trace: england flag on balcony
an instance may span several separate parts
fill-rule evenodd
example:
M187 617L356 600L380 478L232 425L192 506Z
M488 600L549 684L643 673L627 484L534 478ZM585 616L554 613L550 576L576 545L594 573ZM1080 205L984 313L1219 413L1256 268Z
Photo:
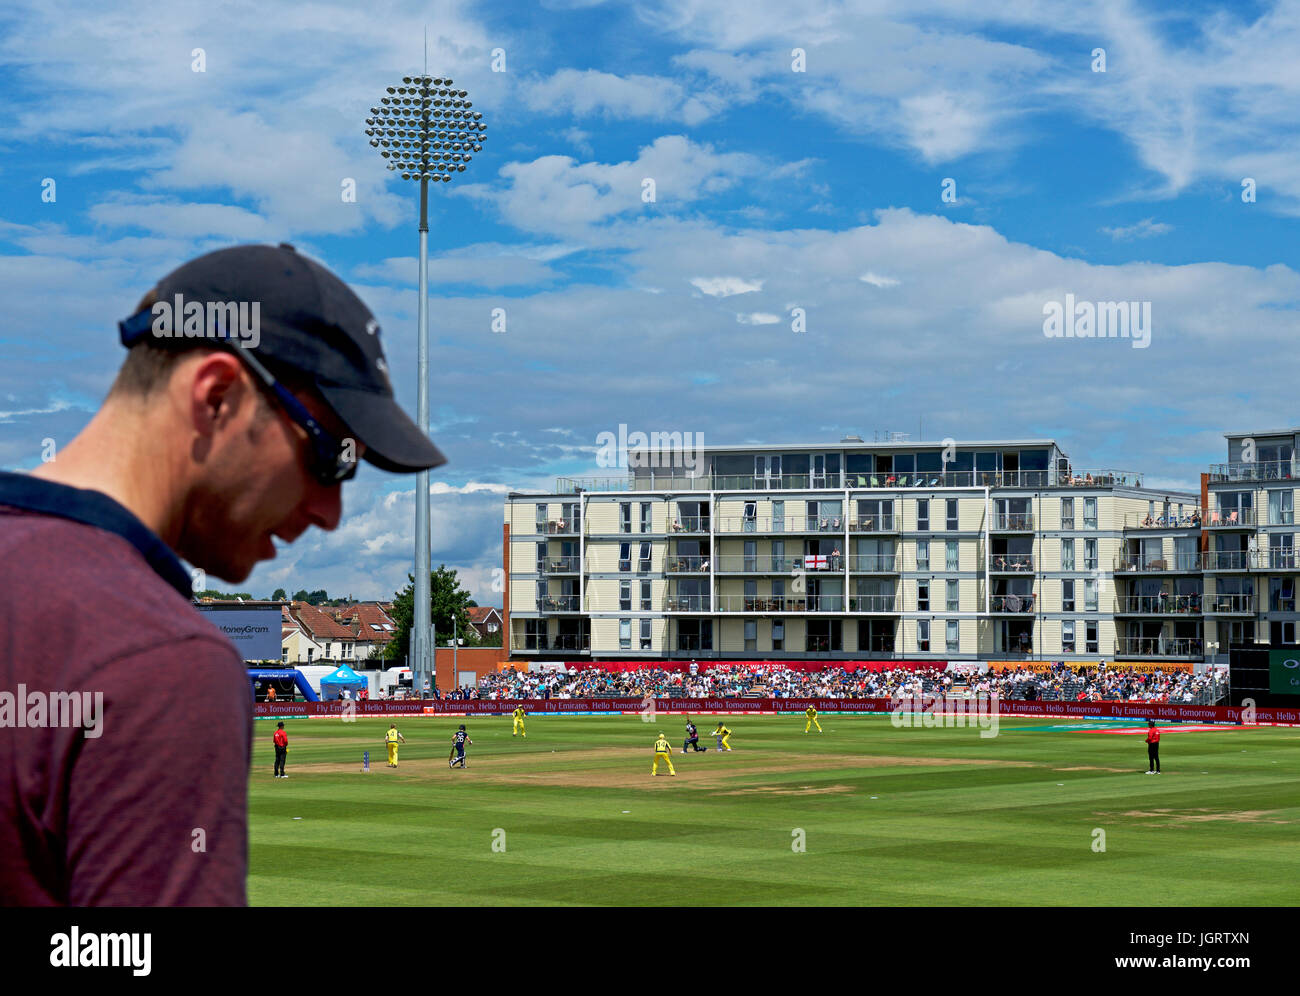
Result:
M805 569L814 570L823 570L828 568L828 558L824 555L810 555L804 557L804 565Z

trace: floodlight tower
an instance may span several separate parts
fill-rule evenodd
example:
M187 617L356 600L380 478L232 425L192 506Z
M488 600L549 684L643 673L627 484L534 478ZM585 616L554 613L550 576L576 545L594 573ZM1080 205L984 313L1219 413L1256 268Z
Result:
M386 161L388 169L420 184L419 245L418 362L417 423L424 434L429 434L427 275L428 237L428 190L430 181L448 183L454 174L464 172L474 153L480 152L486 131L481 112L474 111L466 90L454 88L453 79L423 75L403 77L400 85L388 87L378 106L371 107L365 133ZM416 490L416 535L413 621L410 640L413 692L422 689L425 676L436 682L431 634L431 595L429 475L427 470L418 472Z

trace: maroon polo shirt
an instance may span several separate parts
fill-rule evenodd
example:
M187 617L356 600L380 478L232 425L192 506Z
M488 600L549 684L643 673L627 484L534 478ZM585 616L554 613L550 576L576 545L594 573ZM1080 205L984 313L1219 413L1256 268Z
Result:
M252 728L250 687L239 652L191 603L189 574L166 545L121 505L99 492L77 489L18 474L0 473L0 799L0 902L6 905L147 906L246 904L247 788Z

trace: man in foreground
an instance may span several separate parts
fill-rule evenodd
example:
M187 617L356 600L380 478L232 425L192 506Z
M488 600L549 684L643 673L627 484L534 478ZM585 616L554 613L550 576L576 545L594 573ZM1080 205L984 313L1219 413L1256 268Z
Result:
M288 738L284 726L284 722L280 721L277 725L277 729L273 736L273 744L275 752L274 776L278 778L287 778L285 771L287 756Z
M661 731L654 745L654 759L652 769L652 776L657 776L658 768L661 759L666 763L670 775L675 776L675 770L671 761L671 745Z
M472 745L472 740L468 736L465 724L460 724L453 738L452 755L449 759L449 767L455 767L459 765L462 769L467 767L466 744Z
M382 469L410 473L445 460L394 402L374 317L336 276L287 247L243 246L201 256L163 278L119 329L129 353L105 401L81 433L31 475L0 473L0 628L6 651L0 658L0 689L20 687L49 701L103 702L96 725L70 714L47 726L0 726L0 902L16 905L241 905L246 902L247 794L252 727L250 683L238 650L193 607L192 591L207 587L207 573L236 584L275 553L274 537L289 544L313 526L332 531L341 516L341 486L362 456ZM59 621L59 640L49 638L52 620Z
M1153 720L1148 720L1148 728L1146 739L1149 766L1147 774L1160 774L1159 748L1160 733Z
M397 729L395 723L390 725L390 729L385 733L384 742L386 743L388 760L386 766L394 768L398 767L399 743L404 744L405 742L404 738Z

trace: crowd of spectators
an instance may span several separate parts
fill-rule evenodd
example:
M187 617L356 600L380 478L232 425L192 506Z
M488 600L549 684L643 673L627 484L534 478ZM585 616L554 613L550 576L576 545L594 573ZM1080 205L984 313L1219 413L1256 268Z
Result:
M1190 704L1214 704L1227 695L1224 673L1142 672L1117 666L1072 668L1060 662L1044 672L1026 669L966 674L935 668L897 668L879 671L855 670L832 666L819 671L800 671L780 665L699 665L695 673L648 667L626 670L585 669L523 672L511 669L484 676L476 688L463 690L461 696L485 699L550 698L567 699L652 696L666 698L744 697L859 698L938 694L976 696L996 695L1006 699L1062 701L1151 701Z

